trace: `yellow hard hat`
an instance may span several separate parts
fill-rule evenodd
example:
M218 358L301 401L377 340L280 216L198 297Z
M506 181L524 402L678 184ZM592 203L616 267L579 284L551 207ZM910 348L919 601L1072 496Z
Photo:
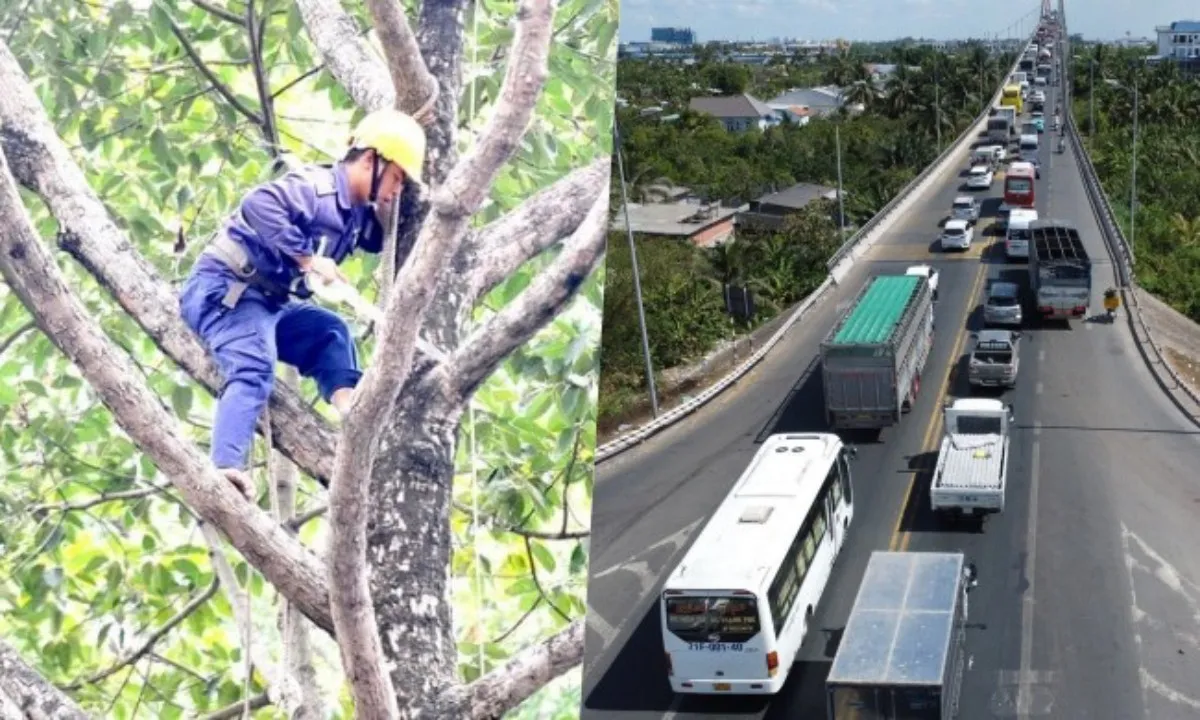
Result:
M388 108L370 113L359 123L351 138L351 147L358 149L373 149L384 159L400 166L407 176L421 184L426 145L426 136L423 128L412 116L397 110Z

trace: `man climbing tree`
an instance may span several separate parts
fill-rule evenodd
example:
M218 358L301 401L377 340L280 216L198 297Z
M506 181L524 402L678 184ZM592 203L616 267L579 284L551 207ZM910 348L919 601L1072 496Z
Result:
M251 190L202 252L183 288L180 303L182 317L216 359L225 380L215 413L210 455L216 467L249 501L255 498L253 479L244 471L256 424L272 393L277 360L296 367L301 375L315 380L322 398L343 415L349 410L353 390L361 377L353 339L345 322L334 313L304 301L313 294L307 278L328 283L347 282L338 266L357 249L377 254L384 248L382 219L406 187L420 184L426 146L424 129L410 116L390 108L370 113L357 128L345 159L331 166L308 166Z

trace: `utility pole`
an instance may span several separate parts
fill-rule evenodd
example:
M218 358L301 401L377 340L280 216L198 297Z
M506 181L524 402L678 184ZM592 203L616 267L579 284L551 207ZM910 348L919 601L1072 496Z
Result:
M1139 97L1139 90L1136 81L1133 87L1133 141L1131 171L1130 214L1130 235L1129 242L1130 248L1134 247L1136 232L1136 194L1138 131Z
M845 243L845 230L844 197L842 166L842 161L840 139L840 126L835 123L835 139L838 187L837 188L839 215L839 231L840 243Z
M935 59L934 72L935 106L935 124L938 154L941 154L942 148L940 114L940 84L937 65Z
M1090 71L1089 76L1089 139L1094 138L1095 132L1094 110L1095 100L1095 62L1094 58L1089 58L1089 67Z
M658 401L650 352L637 257L636 247L630 219L625 173L623 165L623 154L621 150L621 140L618 125L614 120L614 132L619 174L628 241L630 247L632 272L637 310L640 328L647 386L649 392L653 417L657 418L659 414Z

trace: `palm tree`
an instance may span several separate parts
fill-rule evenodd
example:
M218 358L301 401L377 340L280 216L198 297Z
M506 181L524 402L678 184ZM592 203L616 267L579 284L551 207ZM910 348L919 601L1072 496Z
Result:
M1176 234L1178 243L1181 247L1195 248L1200 247L1200 215L1193 218L1189 219L1180 213L1175 213L1171 219L1171 229Z

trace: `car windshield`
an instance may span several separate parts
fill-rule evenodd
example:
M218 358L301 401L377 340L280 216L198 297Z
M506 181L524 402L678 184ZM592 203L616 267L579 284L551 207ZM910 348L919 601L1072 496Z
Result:
M1012 307L1018 305L1018 301L1015 297L1003 296L996 297L992 297L989 301L989 304L995 307Z
M945 229L945 234L951 236L964 234L964 229L961 227L952 226Z
M969 210L973 208L973 203L969 200L958 200L960 201L955 201L954 206L955 209L965 210Z
M988 172L986 168L976 167L971 170L971 174L977 176L983 176Z

